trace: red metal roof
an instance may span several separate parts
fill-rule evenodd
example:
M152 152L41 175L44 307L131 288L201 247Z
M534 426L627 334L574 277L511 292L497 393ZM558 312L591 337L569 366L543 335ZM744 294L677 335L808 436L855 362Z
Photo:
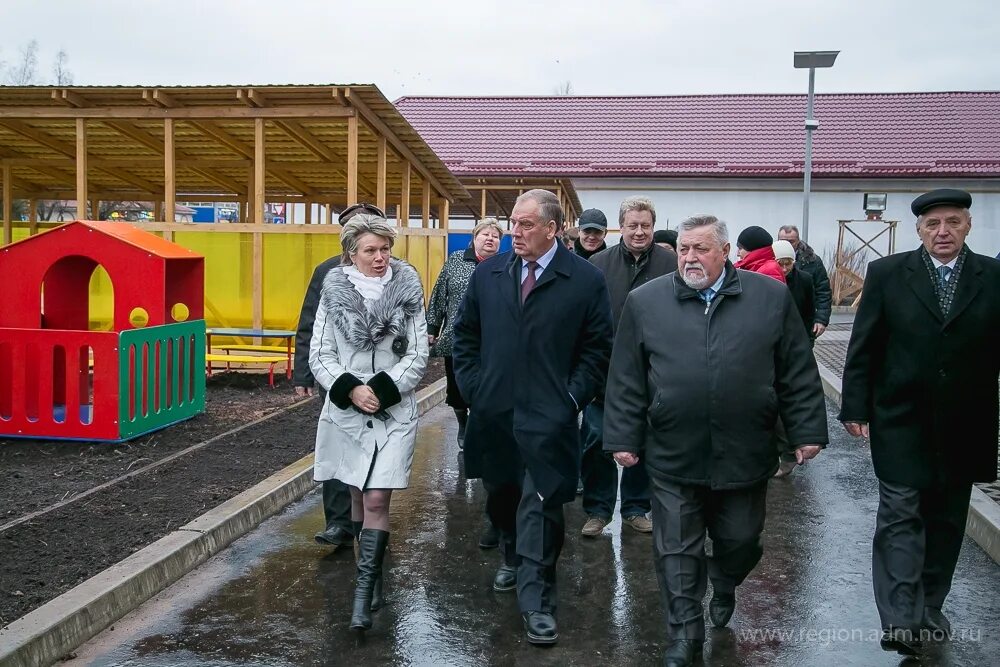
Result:
M806 95L758 95L653 96L647 97L403 97L394 104L456 176L507 175L515 176L774 177L801 177L804 159ZM814 115L821 125L813 135L813 172L815 177L887 177L900 178L970 176L979 178L1000 176L1000 91L879 94L817 94Z

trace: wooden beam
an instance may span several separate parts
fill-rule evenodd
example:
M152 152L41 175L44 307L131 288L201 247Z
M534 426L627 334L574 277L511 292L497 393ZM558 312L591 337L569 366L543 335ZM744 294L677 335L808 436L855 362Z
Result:
M411 170L409 161L403 160L402 164L401 183L400 205L399 212L397 216L399 226L405 228L409 227L410 201Z
M487 216L487 192L484 188L481 192L480 220Z
M88 108L94 106L91 102L79 94L74 91L66 89L61 89L57 90L53 90L51 96L53 100L70 107L75 108Z
M198 130L239 154L248 159L253 160L255 155L253 147L247 145L224 129L211 122L197 122L191 124L198 129Z
M82 118L77 118L77 146L75 150L72 145L55 138L39 130L20 121L12 120L0 122L2 126L11 131L31 139L57 153L77 159L79 144L79 129L86 120ZM103 160L94 158L89 160L89 164L119 180L129 183L149 193L156 193L163 190L152 183L141 178L125 173L111 165L106 164Z
M237 89L236 94L237 100L243 102L246 106L254 108L263 108L269 106L265 97L260 91L257 91L252 88L248 88L246 89Z
M265 121L261 118L254 120L254 183L253 200L255 220L263 222L266 220L264 216L265 206Z
M167 217L166 222L176 222L176 174L175 151L174 119L164 119L164 144L163 148L164 158L164 204Z
M78 117L100 120L107 118L122 119L161 119L165 118L186 119L251 119L256 118L323 119L353 117L356 110L335 105L309 105L263 108L235 106L183 107L123 106L80 108L44 106L40 107L18 106L7 106L0 108L0 118L33 120L44 119L73 119Z
M509 213L503 205L501 201L494 191L487 190L484 188L483 192L488 192L490 197L493 201L499 212L502 213L504 218L509 218Z
M358 144L359 140L358 131L358 121L357 116L352 116L348 118L348 144L347 167L347 205L349 206L358 202Z
M421 209L422 215L422 228L426 229L430 227L431 190L431 185L427 180L423 180L422 195L422 205Z
M86 124L86 120L79 117L76 121L76 148L75 152L77 219L87 219L86 209L88 198L88 166Z
M305 203L305 208L304 223L308 225L312 224L313 218L313 203L307 200Z
M383 136L379 135L377 138L377 166L376 189L376 206L384 211L386 206L386 191L387 187L386 183L387 167L387 139Z
M2 169L3 189L3 244L6 245L12 243L12 202L13 192L11 167L5 165Z
M450 201L442 195L439 200L439 213L440 229L447 230L449 229L449 219Z
M37 231L38 213L37 207L38 201L33 198L28 201L28 210L29 232L30 235L34 235Z
M374 129L376 133L385 137L392 145L402 158L409 160L415 167L422 178L428 179L439 193L447 193L448 191L422 164L418 158L410 150L380 118L348 87L343 93L349 103Z
M332 204L328 203L325 206L325 224L330 225L333 223L333 209Z
M153 213L155 221L160 221L167 222L163 218L164 202L157 200L154 203L154 209Z

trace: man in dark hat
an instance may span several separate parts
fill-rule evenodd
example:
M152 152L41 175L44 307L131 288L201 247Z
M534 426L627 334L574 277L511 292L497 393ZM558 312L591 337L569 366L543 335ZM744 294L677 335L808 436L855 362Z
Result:
M654 243L676 254L677 232L676 230L663 229L654 231L653 239Z
M607 220L605 214L598 209L587 209L581 215L578 221L579 238L575 240L573 250L577 255L587 259L606 248L605 238L607 234Z
M860 305L853 326L843 378L843 400L839 418L851 435L869 438L874 467L879 483L879 499L872 558L874 594L883 629L882 648L909 656L918 653L921 640L947 638L951 626L942 611L961 549L973 483L995 481L997 473L1000 356L997 352L996 332L1000 327L1000 261L972 252L964 242L971 229L971 194L960 190L938 189L916 197L911 206L922 247L869 263Z

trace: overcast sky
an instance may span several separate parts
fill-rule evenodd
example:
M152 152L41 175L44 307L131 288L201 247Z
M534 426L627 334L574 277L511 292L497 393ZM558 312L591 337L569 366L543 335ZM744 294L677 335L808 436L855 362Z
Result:
M1000 9L990 0L829 0L814 2L799 0L613 0L566 2L399 0L325 0L0 0L0 61L17 62L19 47L34 37L41 45L39 75L49 84L54 53L64 48L77 85L162 85L308 83L375 83L391 101L402 95L546 95L568 80L580 95L805 92L808 74L791 67L794 50L841 50L835 68L817 73L817 92L871 92L953 90L994 90L1000 88Z

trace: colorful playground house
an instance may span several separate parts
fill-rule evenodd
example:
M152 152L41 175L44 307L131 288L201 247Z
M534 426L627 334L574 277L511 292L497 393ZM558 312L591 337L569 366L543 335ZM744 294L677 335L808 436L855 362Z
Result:
M123 223L74 221L0 249L0 283L3 287L0 312L0 437L124 441L192 417L205 409L204 258L156 235ZM113 314L110 330L91 330L89 284L98 265L104 268L113 286Z

